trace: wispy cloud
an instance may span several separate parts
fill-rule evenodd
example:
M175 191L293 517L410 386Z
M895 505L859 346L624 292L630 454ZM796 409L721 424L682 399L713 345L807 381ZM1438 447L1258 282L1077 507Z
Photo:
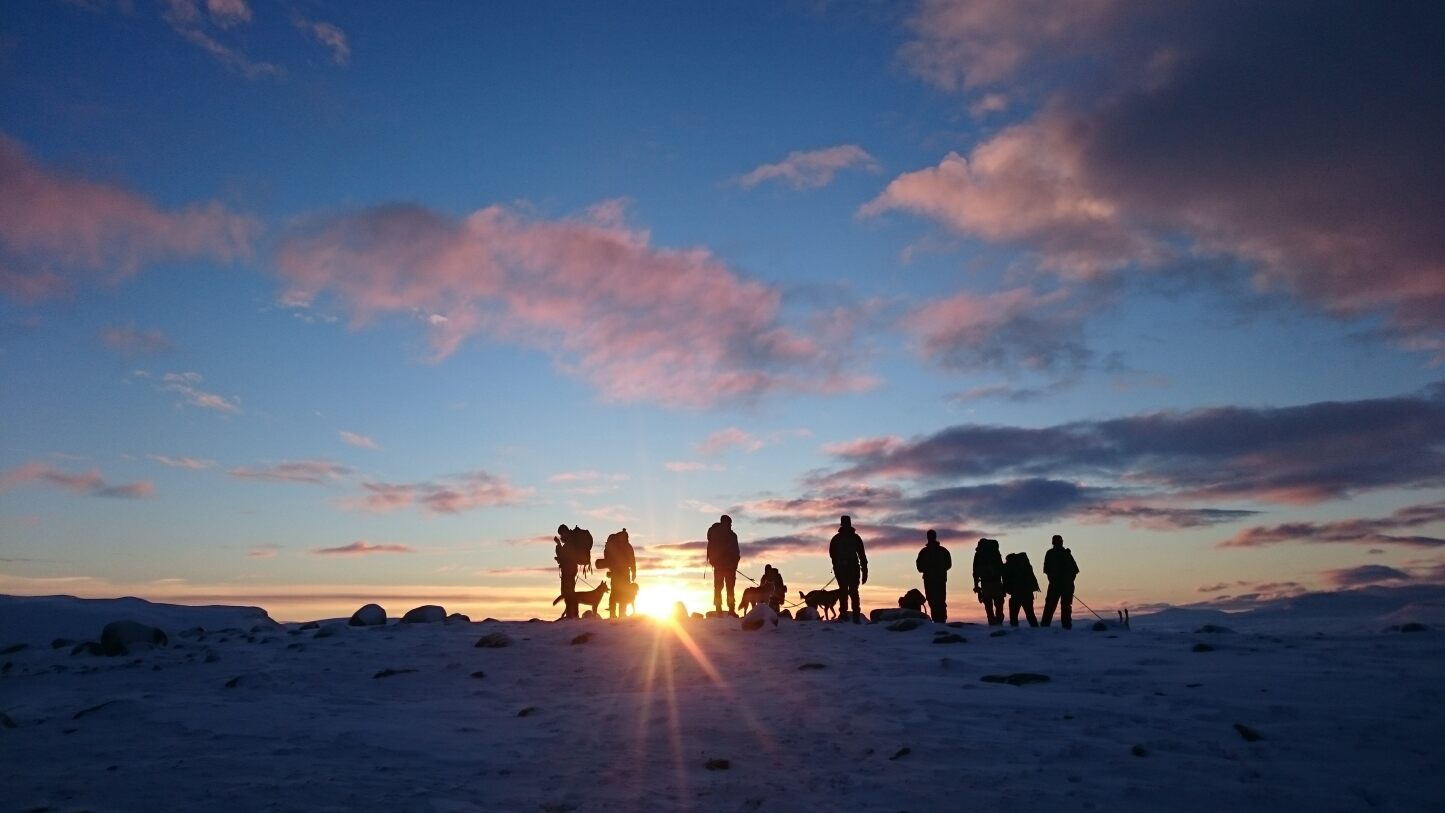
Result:
M1445 525L1445 501L1401 508L1387 517L1375 518L1356 518L1327 522L1303 521L1247 528L1218 545L1223 548L1241 548L1260 547L1289 542L1310 543L1338 543L1371 546L1383 545L1428 548L1445 547L1445 539L1418 534L1402 535L1394 532L1436 524Z
M312 554L327 556L356 556L382 554L414 553L415 549L404 544L370 543L363 540L359 540L347 545L312 549Z
M84 472L67 472L40 461L32 461L0 473L0 493L19 486L36 485L60 489L87 496L132 499L150 497L155 493L152 481L145 480L119 484L113 484L106 481L99 470L94 468Z
M355 433L349 431L341 430L338 435L342 441L350 445L360 448L375 450L379 450L380 447L375 440L366 435Z
M735 183L747 189L769 181L781 182L795 189L821 187L831 183L838 172L853 167L874 171L879 169L878 163L870 154L859 146L849 144L808 151L793 151L780 162L761 165L735 179Z
M101 330L100 337L104 345L123 356L133 356L166 352L172 349L171 341L160 331L153 329L143 330L130 326L114 326Z
M765 445L764 441L737 427L729 427L710 434L696 446L697 452L705 456L714 456L734 448L749 452L757 451Z
M335 481L351 473L352 469L342 464L326 459L308 459L295 461L285 461L272 465L252 467L241 467L230 469L226 473L235 478L287 483L298 483L319 485Z
M162 17L171 28L183 38L207 53L228 69L249 79L285 77L287 71L281 66L268 62L252 59L236 47L224 44L217 38L217 33L249 23L253 13L245 0L206 0L206 15L196 0L167 0Z
M192 470L202 470L216 466L215 460L180 456L171 456L156 454L148 454L147 458L167 466Z
M293 24L329 50L333 63L340 66L348 65L351 57L351 50L348 37L341 28L330 22L310 20L297 14L293 16Z
M518 504L535 493L533 488L514 486L504 477L483 471L474 471L457 476L415 483L362 482L363 496L342 499L341 506L375 512L385 512L413 506L430 513L451 514L487 507L498 507Z
M282 549L281 545L273 544L263 544L252 547L246 554L248 558L274 558Z
M668 461L663 464L666 470L676 473L687 473L705 471L723 471L727 468L723 464L713 463L707 463L699 461Z
M181 404L229 414L238 414L242 411L237 400L201 389L199 385L205 380L198 372L172 372L163 374L158 385L160 390L177 394L182 398Z
M1322 571L1321 576L1327 584L1337 588L1359 587L1369 585L1392 583L1413 580L1411 575L1398 569L1382 565L1373 564Z

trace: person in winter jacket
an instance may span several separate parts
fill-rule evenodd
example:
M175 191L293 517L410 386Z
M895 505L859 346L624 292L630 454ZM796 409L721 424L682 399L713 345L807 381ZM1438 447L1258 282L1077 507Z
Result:
M1019 627L1019 611L1023 610L1030 626L1037 628L1038 624L1033 607L1034 595L1040 587L1026 553L1010 553L1005 559L1003 580L1005 592L1009 595L1009 621L1012 627Z
M846 613L850 599L852 603L852 621L860 624L862 619L859 592L859 586L866 583L868 578L868 564L862 540L852 526L850 517L845 515L840 518L840 528L830 542L829 551L837 586L842 591L840 599L839 621L848 619Z
M1003 563L1000 553L998 540L983 538L977 544L973 561L974 589L985 609L989 625L1001 625L1003 621L1003 606L1004 592L1002 579Z
M1048 582L1048 586L1041 624L1045 627L1050 626L1056 605L1059 609L1061 624L1064 629L1071 629L1071 618L1075 579L1079 569L1071 551L1063 546L1063 537L1055 534L1052 538L1052 547L1046 554L1043 567Z
M736 615L735 592L736 575L740 559L740 549L737 535L733 530L730 516L722 515L719 521L710 526L707 535L707 562L713 568L714 610L722 611L721 593L725 586L727 593L727 609L730 614Z
M951 566L951 557L949 551L940 544L935 530L928 530L926 544L920 551L916 560L916 568L923 578L925 593L933 622L943 623L947 621L946 591L947 573Z

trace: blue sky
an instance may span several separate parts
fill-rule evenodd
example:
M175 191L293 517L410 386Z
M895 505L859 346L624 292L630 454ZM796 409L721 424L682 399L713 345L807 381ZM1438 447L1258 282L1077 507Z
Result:
M25 2L7 13L1 45L0 210L0 590L257 602L286 617L344 611L363 595L447 602L481 615L545 615L552 593L550 530L563 521L604 534L626 524L662 587L700 596L702 566L688 547L726 509L753 550L743 571L773 560L798 587L826 581L826 528L845 503L878 542L870 602L887 603L913 583L911 538L938 526L960 562L982 532L1039 556L1052 532L1064 532L1086 569L1081 594L1113 607L1353 585L1360 565L1388 565L1401 581L1435 578L1441 566L1440 367L1445 329L1438 149L1438 55L1418 40L1428 10L1305 5L1316 47L1276 60L1282 13L1187 4L1168 16L1134 4L626 4L171 3ZM1179 434L1226 421L1230 439L1267 425L1260 448L1187 449L1190 437L1141 440L1150 414ZM978 447L970 426L1037 430L1037 445L984 467L962 464ZM1109 455L1051 453L1058 426L1109 431L1129 422ZM1263 70L1256 88L1229 83L1239 64ZM1328 403L1356 405L1346 425L1326 415ZM889 438L876 454L849 442Z

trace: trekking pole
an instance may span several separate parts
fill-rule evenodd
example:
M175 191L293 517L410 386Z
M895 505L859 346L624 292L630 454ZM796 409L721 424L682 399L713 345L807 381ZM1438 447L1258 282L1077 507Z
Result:
M1096 616L1100 621L1105 621L1098 613L1094 611L1075 594L1074 600L1078 601L1080 605Z

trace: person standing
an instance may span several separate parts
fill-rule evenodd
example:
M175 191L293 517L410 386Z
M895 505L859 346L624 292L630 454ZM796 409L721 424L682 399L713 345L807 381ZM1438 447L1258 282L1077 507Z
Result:
M1005 590L1009 597L1009 621L1011 626L1019 627L1019 611L1023 610L1030 627L1039 626L1034 610L1034 595L1039 589L1039 584L1026 553L1010 553L1005 559L1003 581Z
M1004 592L1002 578L1003 564L997 540L982 537L977 544L973 562L974 589L985 608L988 624L1000 626L1003 622L1003 606Z
M916 560L916 567L923 577L925 594L933 621L939 623L947 622L946 591L947 573L951 566L951 554L938 541L936 531L929 529L926 535L926 544L920 551Z
M735 592L736 575L740 559L740 549L737 534L733 531L731 517L723 514L719 520L710 527L707 533L707 562L713 568L714 607L715 611L722 612L721 593L725 585L727 593L727 609L729 614L736 615Z
M603 558L611 578L611 587L609 609L609 617L617 617L620 609L625 608L635 594L636 575L636 559L627 529L623 528L620 532L609 535L604 546Z
M829 550L835 578L841 592L839 620L845 620L850 598L852 603L852 619L854 623L861 623L861 605L858 588L868 580L868 565L863 542L852 526L850 516L844 514L840 520L840 528L831 540Z
M1055 534L1052 538L1052 548L1046 553L1043 568L1048 584L1042 619L1042 626L1049 627L1057 605L1059 609L1061 625L1064 629L1071 629L1072 604L1074 593L1075 579L1079 569L1071 551L1063 546L1063 537Z
M763 573L759 578L758 584L768 596L766 603L776 612L781 613L783 600L786 595L787 588L779 570L775 568L770 564L766 564Z
M563 618L575 618L579 617L576 595L576 583L578 570L582 563L576 554L580 547L580 528L569 529L564 523L557 527L557 534L554 538L555 546L555 556L560 572L560 593L565 602ZM588 553L584 554L590 559L590 533L587 540Z

